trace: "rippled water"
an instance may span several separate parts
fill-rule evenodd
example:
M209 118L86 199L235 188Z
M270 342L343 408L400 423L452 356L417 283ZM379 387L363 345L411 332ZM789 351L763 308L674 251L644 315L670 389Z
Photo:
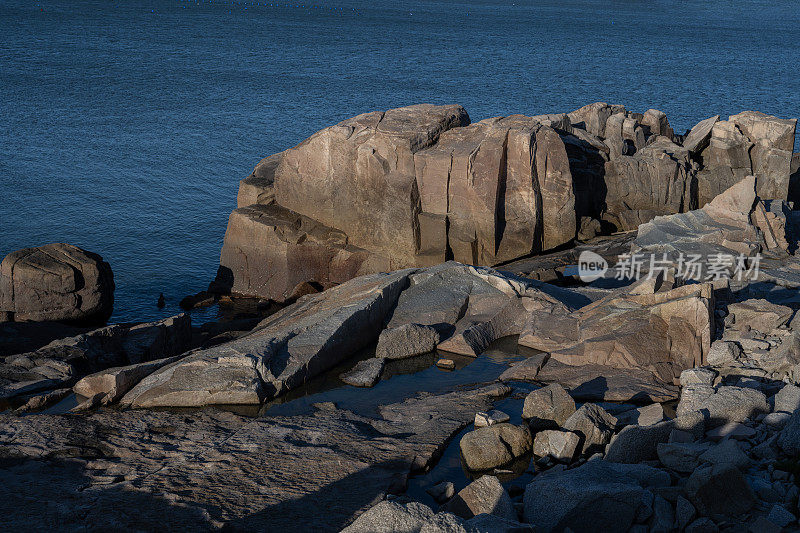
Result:
M682 131L711 114L728 114L751 108L783 116L800 116L800 13L796 1L728 0L703 1L563 0L499 2L349 0L317 3L222 2L165 0L0 0L0 253L54 241L67 241L99 253L111 263L117 282L115 321L146 319L175 313L181 296L204 289L215 272L228 214L234 206L238 179L248 174L259 158L293 145L319 129L360 112L422 102L464 104L474 120L514 112L530 114L570 110L595 100L619 102L641 112L652 106L666 112L676 130ZM154 306L160 291L165 293L169 305L161 312Z

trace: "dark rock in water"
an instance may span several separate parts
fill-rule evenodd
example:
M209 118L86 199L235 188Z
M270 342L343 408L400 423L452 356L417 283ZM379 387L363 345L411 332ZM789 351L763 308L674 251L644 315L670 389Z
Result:
M65 324L58 322L0 322L0 357L34 351L55 340L79 335L95 328L89 327L83 327Z
M14 321L62 321L86 325L105 324L113 310L114 281L111 267L98 255L67 244L59 243L15 251L5 257L0 265L0 310L12 317Z
M373 387L379 380L384 367L384 359L375 357L358 362L350 371L340 374L340 379L347 384L359 387Z
M166 306L165 299L163 292L162 294L161 292L157 301L157 308L162 309Z
M443 510L450 512L460 517L468 519L480 514L492 514L508 520L517 520L517 514L509 495L495 476L485 475L474 481L455 495L447 504L443 506Z

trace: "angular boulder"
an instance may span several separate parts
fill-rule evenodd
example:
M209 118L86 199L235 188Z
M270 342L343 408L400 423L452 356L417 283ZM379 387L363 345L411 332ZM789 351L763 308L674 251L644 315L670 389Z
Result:
M62 321L88 325L105 324L113 310L114 281L111 267L98 255L68 244L59 243L33 248L26 248L13 252L4 258L0 264L0 316L6 315L16 321Z
M482 471L508 464L516 458L520 457L531 451L532 445L531 435L527 427L521 427L506 423L503 423L477 429L464 435L459 444L461 455L468 469L474 471Z

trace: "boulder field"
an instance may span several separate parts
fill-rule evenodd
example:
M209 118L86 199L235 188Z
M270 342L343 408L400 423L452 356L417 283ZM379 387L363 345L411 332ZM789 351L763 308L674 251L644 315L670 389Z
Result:
M597 233L633 230L657 216L696 210L748 175L758 177L758 195L765 200L795 199L793 151L796 122L746 110L723 121L717 115L702 121L684 135L676 135L663 112L651 109L642 114L629 111L623 106L595 102L570 113L489 118L472 124L465 109L457 105L418 105L360 115L320 131L296 146L263 159L240 184L236 207L229 220L213 290L286 301L300 282L315 282L326 288L363 274L434 265L451 259L464 264L492 266L553 249Z

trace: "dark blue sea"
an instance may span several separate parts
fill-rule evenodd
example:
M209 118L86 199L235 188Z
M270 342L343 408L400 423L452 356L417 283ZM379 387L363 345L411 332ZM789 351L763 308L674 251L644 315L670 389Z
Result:
M640 112L652 107L665 111L679 133L705 117L754 109L784 117L800 117L800 4L795 0L669 0L424 1L350 0L312 3L151 0L0 0L0 257L19 248L63 240L99 253L113 265L117 287L114 321L142 320L177 313L180 298L205 288L215 273L228 214L235 206L237 185L261 157L294 145L317 130L361 112L423 102L464 104L474 120L511 113L535 114L567 111L597 100L620 103ZM160 291L166 295L168 307L160 312L155 304Z

